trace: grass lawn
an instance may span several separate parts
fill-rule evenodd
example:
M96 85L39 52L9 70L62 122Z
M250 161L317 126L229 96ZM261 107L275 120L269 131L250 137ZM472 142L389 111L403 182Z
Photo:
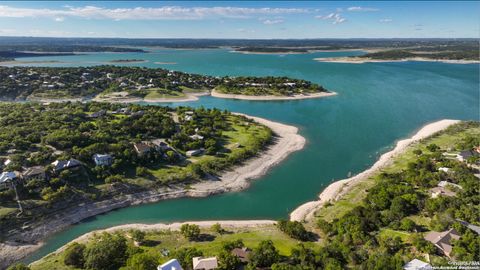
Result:
M143 98L147 99L151 99L168 98L182 98L187 96L181 92L177 91L173 91L165 89L159 88L152 88L147 90L148 92L148 94Z
M214 232L208 228L202 228L201 233L210 237L210 240L200 241L189 241L177 231L164 230L158 231L148 231L144 243L141 247L146 252L160 256L159 264L172 258L167 256L163 256L161 251L167 249L171 254L177 249L184 247L194 247L202 251L205 256L210 256L217 255L220 251L224 242L241 239L246 246L253 249L263 240L272 240L281 255L290 255L291 249L296 246L300 242L289 237L280 231L276 226L270 225L246 228L226 228L227 233L219 234ZM36 264L32 266L32 270L37 269L76 269L63 265L63 254L53 254L44 258ZM318 244L311 242L304 242L304 245L312 248Z
M382 237L389 237L391 238L400 237L403 242L408 242L409 238L411 234L407 232L394 230L386 228L382 228L379 233L379 236Z
M183 93L200 93L208 91L210 91L210 89L197 89L191 88L184 86L180 86L181 90L182 88Z

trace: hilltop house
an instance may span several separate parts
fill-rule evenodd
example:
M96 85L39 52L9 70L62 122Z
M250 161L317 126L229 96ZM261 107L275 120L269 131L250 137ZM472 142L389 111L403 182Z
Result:
M403 266L403 269L406 270L429 270L433 269L431 265L427 263L417 259L414 259L412 260Z
M142 157L149 153L152 149L152 146L149 144L142 142L138 143L136 143L134 144L134 148L136 152L139 157Z
M93 157L94 163L95 161L96 166L109 166L111 165L113 161L113 157L111 155L107 154L94 154Z
M452 187L462 190L460 189L463 189L460 185L456 184L446 181L440 181L437 186L439 187L443 187L445 188L449 186Z
M201 149L197 149L186 151L187 158L188 157L197 156L201 155L204 151L204 150L202 147Z
M452 250L452 247L451 240L457 240L460 238L460 234L454 229L453 228L449 230L442 232L430 232L425 236L425 240L426 240L432 243L444 254L448 257L450 257L450 254Z
M163 264L158 266L157 269L158 270L183 270L183 269L180 264L176 259L172 259Z
M465 162L471 157L479 156L480 154L477 149L479 148L475 148L475 150L466 150L462 151L456 156L457 160L462 161L460 162Z
M193 119L194 112L192 111L186 111L185 114L185 121L189 121Z
M103 109L99 111L91 114L87 117L94 118L98 118L103 116L106 115L106 110L103 110Z
M216 257L210 257L206 258L198 257L194 257L192 261L193 261L193 270L207 270L214 269L218 268L218 262Z
M80 167L81 166L81 162L75 159L72 159L68 160L57 160L51 163L52 166L53 164L53 171L54 173L58 173L66 169L76 169Z
M4 172L0 174L0 190L9 188L13 186L13 182L17 179L17 176L15 172Z
M445 187L436 187L431 189L430 188L429 192L432 198L436 198L440 196L452 197L456 196L456 192L452 191Z
M46 172L45 167L41 166L34 166L29 168L28 167L22 175L23 180L27 181L34 180L45 180L46 178Z

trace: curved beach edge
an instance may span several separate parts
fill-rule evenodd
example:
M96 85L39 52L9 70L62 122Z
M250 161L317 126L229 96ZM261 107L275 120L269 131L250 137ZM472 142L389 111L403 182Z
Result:
M432 135L447 128L452 125L460 122L460 120L453 120L446 119L428 124L424 126L415 134L410 138L398 141L394 149L384 154L376 161L372 167L350 178L337 181L331 184L319 194L318 200L306 202L295 209L290 215L290 220L295 221L300 221L311 220L314 216L315 212L322 207L325 203L337 201L347 193L351 187L373 175L383 168L391 164L394 158L405 151L409 145Z
M335 92L326 92L314 93L306 95L283 96L256 96L244 95L228 94L220 93L213 89L210 94L212 97L230 99L248 100L261 101L265 101L288 100L299 100L304 99L319 98L333 96L338 94Z
M270 128L276 134L274 143L259 155L249 159L242 164L227 171L217 178L204 181L194 184L187 188L180 187L166 188L138 193L125 195L109 200L87 204L64 211L63 215L56 217L48 222L39 224L32 229L15 236L0 244L0 268L5 267L10 263L23 259L33 252L39 249L44 243L40 241L70 226L87 218L121 208L147 203L151 203L169 199L187 197L205 197L219 193L240 191L249 187L251 180L256 179L266 174L270 169L284 160L293 152L301 150L306 144L305 138L298 134L298 128L258 117L237 113L253 120Z

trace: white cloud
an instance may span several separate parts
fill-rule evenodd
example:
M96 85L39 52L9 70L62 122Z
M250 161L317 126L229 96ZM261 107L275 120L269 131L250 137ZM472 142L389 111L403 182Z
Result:
M110 9L94 6L74 7L66 6L62 9L42 9L20 8L0 5L0 17L21 18L34 17L46 17L53 18L76 17L92 19L132 20L194 20L212 18L247 18L257 15L268 15L291 14L305 13L309 10L298 8L254 8L232 7L192 7L166 6L155 8L136 7L132 8L120 8Z
M284 20L282 19L263 19L265 20L261 20L263 24L267 25L280 24L284 22Z
M236 30L239 32L246 33L255 33L255 30L249 29L240 28Z
M384 19L380 19L379 22L382 23L389 23L393 21L392 19L388 18L382 18Z
M319 15L315 17L315 18L319 19L332 21L332 24L338 24L342 23L346 21L346 18L342 17L340 13L331 13L327 15Z
M346 9L349 11L354 12L369 12L378 11L380 10L376 8L364 7L357 6L353 6Z
M63 17L56 17L55 20L57 22L62 22L66 19Z

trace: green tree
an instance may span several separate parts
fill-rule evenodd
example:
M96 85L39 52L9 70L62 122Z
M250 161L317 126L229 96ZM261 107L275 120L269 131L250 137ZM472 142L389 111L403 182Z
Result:
M213 231L219 234L223 234L225 231L221 226L219 223L216 223L212 225L211 228Z
M156 269L158 265L158 258L152 255L147 253L141 252L142 253L137 253L135 254L127 260L125 270L149 270Z
M85 245L75 242L73 243L67 247L64 253L64 261L65 265L73 266L74 267L79 268L83 268L85 262L84 255Z
M192 240L196 240L200 234L200 228L198 225L192 224L183 224L180 229L181 234L185 237L191 241Z
M226 250L223 250L219 253L218 258L218 269L223 270L235 270L241 263L240 259L236 256L234 255L230 252Z
M31 268L26 265L22 263L18 263L16 264L15 264L7 268L7 270L31 270L29 269Z
M125 237L117 234L113 234L103 233L99 238L95 240L87 246L84 253L85 257L85 268L89 269L104 270L115 270L119 268L124 264L126 260L126 256L127 246Z
M269 267L273 264L279 261L279 255L278 251L271 240L264 240L259 243L259 245L251 252L250 263L251 267Z
M138 230L137 231L136 229L131 231L131 235L134 241L138 242L140 245L145 239L146 233L144 231Z

